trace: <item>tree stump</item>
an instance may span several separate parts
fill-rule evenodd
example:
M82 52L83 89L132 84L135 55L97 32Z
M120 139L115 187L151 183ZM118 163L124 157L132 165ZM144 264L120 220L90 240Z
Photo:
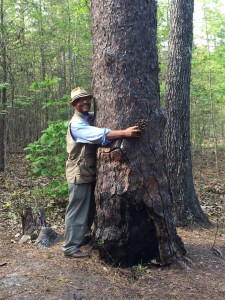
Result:
M48 248L50 247L61 240L62 238L59 234L55 232L52 228L48 226L45 215L45 211L43 207L37 208L37 214L33 217L32 209L31 207L27 207L24 212L21 216L22 224L22 233L23 235L21 239L21 242L23 242L23 236L30 236L31 241L35 241L35 245L36 245L40 248ZM28 239L24 239L26 241L28 241Z

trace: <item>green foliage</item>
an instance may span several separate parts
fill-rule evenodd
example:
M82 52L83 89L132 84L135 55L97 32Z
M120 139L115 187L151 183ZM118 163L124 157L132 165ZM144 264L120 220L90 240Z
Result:
M7 219L13 219L14 218L14 214L10 211L6 211L4 214L4 217Z
M12 219L10 220L16 219L16 215L15 210L16 207L16 211L19 215L20 210L19 212L18 206L17 195L21 193L19 192L15 191L11 194L10 194L8 199L7 200L2 202L3 213L5 218L8 219Z
M187 218L188 226L191 227L193 226L193 215L191 214L189 214Z
M105 245L105 240L103 239L99 239L98 242L98 246L100 247L104 247Z
M147 270L147 266L143 266L142 264L139 264L135 266L135 268L136 272L141 273L145 272Z
M92 79L91 69L92 63L92 49L90 15L90 0L52 1L30 1L28 6L26 0L15 3L10 0L4 0L2 8L4 19L2 41L6 47L8 68L7 69L8 76L7 80L10 84L0 82L0 90L7 86L7 105L0 110L0 114L8 113L11 130L10 138L16 146L22 146L30 141L37 139L40 135L41 130L50 124L49 128L45 130L39 140L27 146L28 157L32 165L32 175L42 178L47 178L46 183L42 182L42 187L35 191L35 199L43 197L47 194L53 198L67 195L67 187L64 177L64 170L66 157L65 146L66 121L54 122L59 119L67 119L69 112L68 101L71 88L81 85L90 90ZM2 73L2 64L0 64L0 73ZM49 205L54 205L50 200Z
M43 103L42 109L53 109L57 111L57 115L61 116L61 115L65 114L66 116L68 113L68 103L69 103L68 99L66 100L58 100L60 101L51 100L47 101L44 105Z
M202 20L201 40L194 45L192 57L192 71L191 94L191 122L192 144L195 149L208 146L212 147L212 140L216 138L219 141L223 142L224 138L223 127L225 120L225 96L224 94L225 84L223 79L225 75L225 30L225 15L221 10L221 1L213 1L209 2L204 0L202 1L203 22Z
M44 89L49 88L47 87L58 85L58 84L61 79L62 78L55 77L51 78L48 76L47 75L44 81L37 82L33 82L30 87L32 91L33 90L38 91Z
M46 194L53 198L65 197L67 194L67 185L64 179L66 155L67 157L65 146L66 144L65 139L68 125L68 121L60 121L56 122L52 122L47 129L44 130L41 138L37 141L28 145L25 149L28 153L25 157L31 161L32 175L37 177L48 178L48 182L45 186L45 188L35 192L39 194Z
M11 209L12 207L12 202L10 201L6 201L8 202L5 202L2 206L4 213L4 217L7 219L11 219L13 218L13 214Z
M216 137L219 143L224 143L224 133L225 113L225 96L224 92L225 86L224 80L225 74L225 15L221 7L224 7L222 0L214 0L210 1L204 0L197 0L195 3L196 6L201 7L201 13L195 24L196 28L194 38L194 42L192 54L192 64L191 99L191 136L193 149L199 149L208 145L212 146L212 139ZM158 18L157 41L159 52L160 71L159 76L161 100L161 105L164 106L164 98L167 69L167 53L169 22L169 17L170 1L158 0Z
M0 82L0 90L7 86L7 110L12 113L9 117L9 123L12 124L18 120L19 125L15 124L15 127L19 127L23 121L23 129L17 136L19 141L25 145L29 141L36 138L42 129L47 126L48 122L63 118L67 118L68 114L65 109L61 101L64 95L70 94L71 89L77 86L81 85L91 90L92 75L91 71L92 61L92 49L90 15L90 0L72 0L64 2L56 0L52 1L30 1L22 0L15 3L10 0L4 0L2 6L3 20L4 24L1 24L2 32L1 39L7 53L7 83ZM3 69L3 63L2 59L3 55L0 55L0 74L4 74ZM14 136L12 136L12 140L15 140ZM54 110L50 108L58 108ZM0 52L2 54L3 48Z
M163 1L159 1L158 5L157 14L158 25L157 28L157 44L159 45L160 49L159 48L160 51L167 50L167 43L169 32L169 20L168 15L169 17L169 12L170 6L168 2Z
M159 55L159 65L160 69L159 76L160 89L161 99L161 106L164 106L164 100L163 98L165 93L167 65L168 46L169 24L169 8L170 10L169 2L162 1L158 1L157 20L158 24L157 29L157 43Z
M0 90L4 88L6 88L10 86L10 84L8 83L0 83Z

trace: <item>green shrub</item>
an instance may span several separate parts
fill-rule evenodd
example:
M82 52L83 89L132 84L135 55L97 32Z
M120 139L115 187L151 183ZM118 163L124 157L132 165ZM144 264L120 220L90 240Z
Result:
M37 141L28 145L25 149L28 153L26 157L31 163L32 176L40 177L48 179L46 184L42 190L36 191L43 195L44 194L49 196L53 198L63 198L67 196L67 184L65 178L65 164L67 155L66 152L66 134L68 125L68 121L58 121L56 122L52 122L47 129L44 130L41 138Z

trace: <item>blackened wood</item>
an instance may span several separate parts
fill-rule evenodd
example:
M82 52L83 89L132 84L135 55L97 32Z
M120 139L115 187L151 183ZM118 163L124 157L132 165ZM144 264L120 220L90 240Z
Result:
M52 246L63 239L62 238L57 232L55 232L52 228L48 227L42 227L39 233L38 237L35 242L35 245L42 249L51 247Z
M34 216L31 207L26 207L24 211L21 215L22 227L22 234L25 235L30 235L32 240L36 239L42 227L47 227L47 225L44 208L43 207L37 208L37 212Z

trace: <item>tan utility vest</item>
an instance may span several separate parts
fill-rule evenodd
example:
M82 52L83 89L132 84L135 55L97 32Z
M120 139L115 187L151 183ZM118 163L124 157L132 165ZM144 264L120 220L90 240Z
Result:
M76 143L73 139L71 135L70 129L70 125L74 120L80 119L90 125L91 125L76 112L72 118L68 127L67 134L67 148L68 158L66 164L66 178L68 183L72 183L79 184L95 182L96 178L96 152L97 146L92 144L82 143Z

